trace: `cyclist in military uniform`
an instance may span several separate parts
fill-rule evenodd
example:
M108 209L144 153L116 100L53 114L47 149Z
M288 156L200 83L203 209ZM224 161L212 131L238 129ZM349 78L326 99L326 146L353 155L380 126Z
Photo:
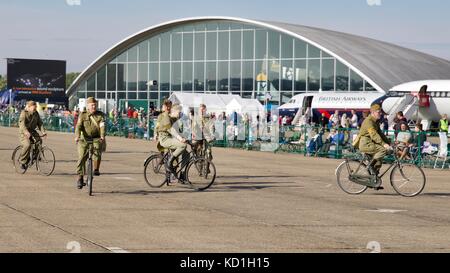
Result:
M93 158L94 162L94 175L99 176L100 174L99 170L101 161L101 156L105 139L105 122L104 115L101 111L97 111L97 101L91 96L87 101L87 110L81 113L78 120L75 132L75 140L78 145L78 150L79 158L77 164L77 170L78 178L77 185L78 189L82 189L85 184L83 180L83 176L85 172L85 166L89 153L88 147L86 139L100 139L93 142L94 150Z
M187 147L186 143L186 139L181 136L173 126L176 121L178 120L180 111L181 110L179 106L176 107L177 109L173 115L171 115L172 105L171 101L165 100L162 108L163 112L158 116L157 123L155 127L155 131L157 132L157 136L158 144L164 148L168 149L173 150L172 156L169 159L167 163L166 168L172 172L174 172L173 165L174 161L185 151Z
M378 174L382 166L384 156L385 156L390 148L390 140L385 136L381 130L378 122L381 118L382 112L381 106L377 104L371 106L371 114L364 121L361 126L360 132L358 137L359 139L359 147L360 151L369 155L373 156L374 161L373 163L373 167L376 173Z
M193 141L196 145L195 147L197 151L199 151L204 148L206 153L205 155L208 159L212 160L212 152L210 143L215 140L214 133L215 129L213 121L209 115L207 115L207 108L205 104L200 104L199 115L194 117L192 137Z
M40 141L41 139L38 132L36 131L37 127L41 132L43 136L47 136L41 118L36 110L37 106L36 102L32 101L28 101L25 110L22 111L19 120L19 139L22 146L21 154L19 160L22 169L26 169L26 165L29 159L31 147L31 137L33 137L36 142Z

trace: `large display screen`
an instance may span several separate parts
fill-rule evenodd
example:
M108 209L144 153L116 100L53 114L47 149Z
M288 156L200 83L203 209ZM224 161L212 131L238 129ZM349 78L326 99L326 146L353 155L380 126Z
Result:
M66 61L48 60L18 59L7 59L7 77L8 89L11 89L16 95L16 100L20 100L22 99L43 102L47 101L50 103L63 103L67 100L65 94L66 88L65 84L66 78Z

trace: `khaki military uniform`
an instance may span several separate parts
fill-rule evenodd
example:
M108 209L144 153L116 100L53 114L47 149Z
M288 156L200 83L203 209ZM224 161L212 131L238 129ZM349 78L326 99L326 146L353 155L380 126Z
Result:
M25 110L21 112L19 120L19 139L22 146L22 151L19 160L21 164L26 164L28 160L30 155L31 145L31 140L24 134L27 132L31 134L34 138L36 142L40 141L39 133L35 130L38 128L44 135L46 133L43 124L42 120L37 112L32 113Z
M383 159L387 152L386 148L383 146L390 143L389 139L385 136L381 130L379 125L375 119L371 116L367 117L361 125L359 136L360 137L359 144L359 148L361 152L371 155L375 161L374 166L375 170L379 171L382 165Z
M91 115L89 112L82 112L79 117L75 131L75 135L79 138L78 147L78 152L79 156L77 164L77 175L84 175L85 171L85 164L88 158L89 154L89 148L86 139L92 139L105 138L105 132L106 132L104 115L101 111L97 111ZM104 143L99 142L101 141L96 140L93 144L94 148L93 160L100 162Z
M164 148L174 150L173 155L174 157L178 157L180 155L187 149L187 145L176 138L179 137L179 134L173 126L177 119L171 118L167 112L162 112L158 117L155 129L156 130L159 142L158 144Z
M198 116L195 117L193 123L193 140L197 144L195 148L199 151L204 148L206 152L206 157L211 160L213 159L211 147L209 143L215 140L215 136L214 135L215 129L213 120L208 115L202 116L204 117ZM207 147L202 147L205 145Z

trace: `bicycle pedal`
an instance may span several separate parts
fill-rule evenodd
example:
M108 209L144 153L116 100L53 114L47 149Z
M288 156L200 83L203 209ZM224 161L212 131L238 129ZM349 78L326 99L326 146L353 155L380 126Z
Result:
M189 184L189 183L186 178L183 177L183 178L178 179L178 182L181 184L186 185L184 184Z

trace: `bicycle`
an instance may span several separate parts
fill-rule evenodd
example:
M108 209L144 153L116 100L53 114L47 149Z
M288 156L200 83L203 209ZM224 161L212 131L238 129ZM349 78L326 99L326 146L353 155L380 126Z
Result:
M203 191L209 188L215 182L216 174L216 169L214 164L208 159L203 156L197 155L193 148L194 144L189 141L185 142L192 148L190 152L185 151L185 156L181 156L183 160L173 167L176 171L172 172L166 169L167 162L172 154L171 149L162 153L153 154L146 159L144 165L144 177L147 184L153 188L161 188L165 183L168 187L171 182L171 174L182 184L188 185L193 189L199 191Z
M193 152L195 152L198 157L204 157L210 161L212 161L212 156L211 152L209 148L213 146L213 142L209 142L206 140L201 140L194 143L193 144Z
M336 174L338 186L345 192L352 195L356 195L364 193L368 188L377 189L382 186L382 179L390 170L390 179L391 185L398 194L405 197L414 197L420 194L424 190L426 182L426 177L422 169L414 164L410 163L405 163L397 157L395 152L393 154L394 160L389 167L381 175L377 175L372 166L374 161L370 155L363 153L361 159L351 159L347 158L336 168ZM394 152L397 149L394 146Z
M51 149L46 146L42 145L42 138L46 135L39 135L40 139L38 140L33 136L30 137L31 146L30 155L24 169L22 169L21 164L19 160L23 146L20 145L13 151L11 159L12 159L13 165L17 173L21 174L25 174L26 171L34 165L36 165L36 168L39 173L44 176L49 176L54 172L56 162L54 153Z
M86 144L88 145L88 149L89 153L87 165L88 165L87 172L86 171L87 176L86 180L86 184L88 188L88 192L89 196L92 196L93 194L93 190L92 192L93 186L93 180L94 174L93 165L94 145L93 145L95 141L97 141L101 138L94 138L92 139L85 139Z

